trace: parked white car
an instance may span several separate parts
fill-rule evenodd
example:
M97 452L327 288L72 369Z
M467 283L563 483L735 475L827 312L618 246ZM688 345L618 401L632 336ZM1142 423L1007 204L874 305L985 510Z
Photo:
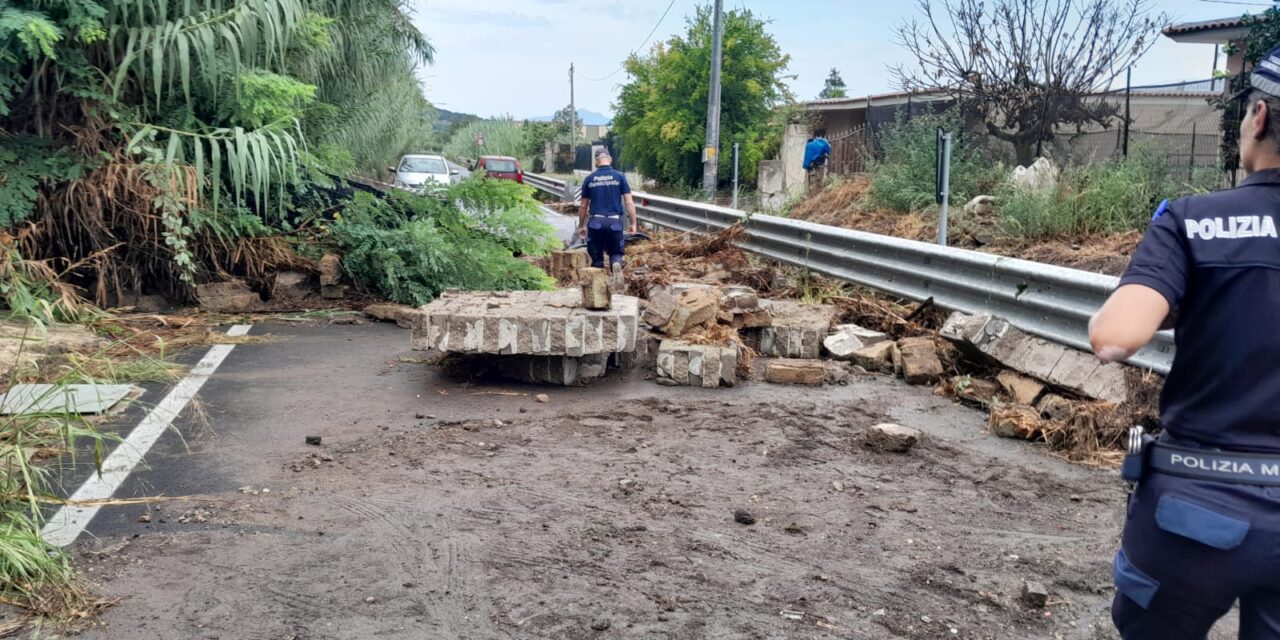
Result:
M451 169L444 157L437 155L404 155L397 167L388 169L395 174L394 181L395 186L416 191L424 187L447 186L458 181L454 178L459 175L459 170Z

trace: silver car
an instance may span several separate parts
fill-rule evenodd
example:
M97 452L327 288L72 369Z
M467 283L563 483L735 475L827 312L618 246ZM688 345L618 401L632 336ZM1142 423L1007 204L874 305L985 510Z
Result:
M413 190L418 190L426 187L447 186L457 182L458 170L450 168L444 157L437 155L404 155L397 167L388 169L395 174L394 183L397 187Z

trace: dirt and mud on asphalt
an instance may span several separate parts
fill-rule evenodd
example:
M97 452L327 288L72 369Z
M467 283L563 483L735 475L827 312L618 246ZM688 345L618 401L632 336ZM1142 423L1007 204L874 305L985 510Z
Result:
M413 361L405 333L389 325L272 327L273 342L239 346L206 390L206 409L213 426L179 445L160 446L127 494L191 496L191 500L107 508L74 551L79 565L106 598L123 598L81 635L94 638L1109 638L1110 563L1122 520L1124 493L1115 473L1076 467L1048 457L1037 447L987 434L984 416L925 389L868 374L839 387L800 388L749 382L727 391L660 387L635 374L582 389L464 383ZM863 442L866 428L886 421L920 429L924 438L907 453L874 452ZM1025 601L1022 592L1027 582L1045 585L1048 601ZM304 443L309 435L323 436L319 447Z

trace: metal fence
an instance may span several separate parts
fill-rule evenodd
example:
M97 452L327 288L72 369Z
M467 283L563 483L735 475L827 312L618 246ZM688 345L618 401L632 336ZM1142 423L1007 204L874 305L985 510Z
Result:
M1119 281L1115 277L1016 259L766 215L750 215L734 209L637 192L637 212L641 220L660 227L689 232L713 232L741 223L747 232L737 244L744 249L781 263L803 268L919 302L931 298L939 307L971 313L988 313L1005 319L1024 330L1049 340L1080 349L1089 349L1087 323ZM1154 342L1129 361L1133 364L1166 374L1174 356L1172 333L1162 332ZM553 195L563 194L563 183L539 176L529 182Z

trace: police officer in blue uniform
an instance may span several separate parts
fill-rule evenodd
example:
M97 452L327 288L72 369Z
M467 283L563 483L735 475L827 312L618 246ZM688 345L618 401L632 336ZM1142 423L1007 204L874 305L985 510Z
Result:
M1163 325L1176 327L1176 355L1161 396L1162 434L1156 439L1133 432L1124 475L1136 485L1130 497L1123 539L1113 567L1117 591L1112 610L1114 623L1125 640L1201 640L1237 600L1241 604L1240 639L1280 639L1280 236L1280 51L1279 47L1258 64L1251 76L1253 89L1246 94L1239 138L1241 166L1248 175L1237 189L1162 202L1119 287L1089 324L1094 352L1105 361L1125 360L1146 344Z
M626 234L624 212L629 218L631 234L637 232L636 210L630 186L625 175L612 167L612 157L607 149L601 148L595 155L597 169L584 180L581 190L581 202L579 214L579 234L586 241L593 268L604 268L604 254L608 254L613 277L616 283L621 283Z

